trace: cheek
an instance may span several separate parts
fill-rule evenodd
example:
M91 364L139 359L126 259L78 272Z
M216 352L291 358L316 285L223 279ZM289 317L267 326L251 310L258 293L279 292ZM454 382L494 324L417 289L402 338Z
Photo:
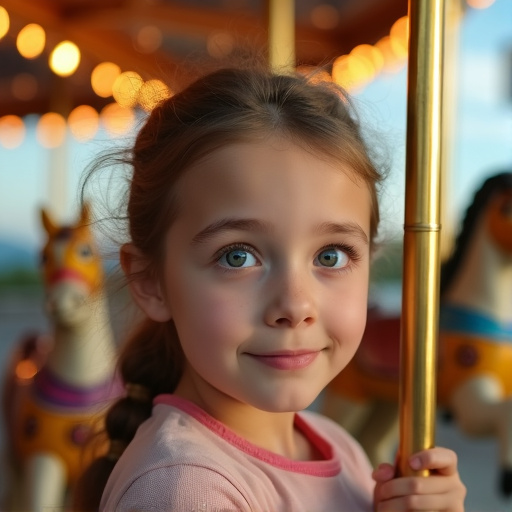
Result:
M361 340L366 326L367 308L367 291L360 290L346 295L345 298L330 301L326 306L326 327L329 332L329 335L342 345L345 350L350 347L355 351Z
M212 285L206 286L202 283L195 283L189 280L184 280L174 287L175 292L174 296L179 298L171 307L173 318L183 343L192 344L198 343L207 345L228 344L235 335L237 340L242 340L249 335L250 301L245 297L229 292L225 287Z

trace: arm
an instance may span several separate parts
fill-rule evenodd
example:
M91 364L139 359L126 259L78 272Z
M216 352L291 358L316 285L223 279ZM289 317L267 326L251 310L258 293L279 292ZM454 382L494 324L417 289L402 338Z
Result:
M432 474L428 477L404 477L394 478L395 469L389 464L381 464L373 473L373 477L376 482L374 497L375 512L384 512L417 511L421 510L455 512L463 512L466 493L466 488L461 481L457 468L457 457L453 451L443 448L438 447L412 455L409 462L412 469L417 470L430 469Z

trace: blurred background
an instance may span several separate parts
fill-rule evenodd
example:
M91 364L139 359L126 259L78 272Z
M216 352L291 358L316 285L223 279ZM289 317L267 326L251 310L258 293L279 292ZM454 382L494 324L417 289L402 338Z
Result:
M38 214L44 205L59 222L75 220L79 209L80 182L87 164L102 150L128 144L149 110L205 68L263 51L268 39L268 1L255 0L0 0L0 361L4 361L13 344L26 330L48 330L39 275L39 251L43 237ZM382 190L384 257L375 262L373 297L393 310L400 307L401 241L403 217L406 114L407 0L295 0L296 63L300 71L318 71L322 79L335 80L352 94L370 146L390 172ZM512 168L512 0L453 0L447 43L445 105L447 114L445 139L443 223L446 235L445 251L474 192L488 175ZM497 476L495 441L470 441L440 421L437 442L457 449L461 463L461 473L469 488L467 510L489 512L511 510L512 502L501 499L495 489ZM89 196L94 205L108 195L121 197L122 190L107 178ZM120 332L126 321L122 292L113 295L113 312ZM106 263L115 281L115 257ZM106 254L111 247L98 233Z

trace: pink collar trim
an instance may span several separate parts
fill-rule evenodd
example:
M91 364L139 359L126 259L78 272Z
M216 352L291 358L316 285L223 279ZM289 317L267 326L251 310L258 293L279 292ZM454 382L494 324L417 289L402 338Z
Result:
M153 400L154 405L162 404L174 407L191 416L212 432L233 446L249 455L283 470L323 477L330 477L338 475L341 469L340 459L335 456L332 445L313 429L301 415L295 414L295 425L322 456L322 460L304 461L293 460L264 449L247 441L218 421L192 402L171 394L160 394Z

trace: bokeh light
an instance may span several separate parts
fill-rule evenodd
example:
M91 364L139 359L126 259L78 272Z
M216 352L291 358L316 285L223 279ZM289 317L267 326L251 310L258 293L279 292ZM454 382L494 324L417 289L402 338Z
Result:
M380 52L383 58L383 70L389 73L397 72L403 68L406 63L406 59L402 56L399 57L395 52L390 36L384 36L374 45Z
M71 134L80 142L85 142L94 138L99 128L99 114L92 106L86 105L81 105L74 108L68 117L68 124Z
M496 2L494 1L496 0L467 0L467 4L471 7L477 9L485 9L489 7Z
M141 53L147 53L147 54L155 52L161 45L163 40L163 36L161 30L155 26L148 25L141 28L138 32L134 41L134 45L135 49Z
M139 91L143 83L142 77L137 73L133 71L127 71L120 74L115 81L113 85L113 96L119 106L127 108L135 106L138 100Z
M0 118L0 145L8 149L14 149L22 144L26 134L26 130L24 122L19 116L11 115L7 115Z
M116 103L110 103L103 108L100 114L100 119L104 127L110 135L115 137L123 135L129 132L133 127L135 120L135 115L132 109L123 107Z
M120 67L112 62L104 62L97 65L91 73L91 85L95 93L99 96L105 98L111 96L113 92L113 85L115 81L121 73Z
M409 30L409 21L408 16L403 16L396 21L391 28L390 33L390 42L394 52L397 57L405 59L408 54Z
M313 25L317 28L324 30L331 30L337 27L340 17L338 9L332 5L326 4L321 4L313 8L311 12L311 21Z
M1 39L8 33L10 25L10 19L7 11L4 7L0 6L0 39Z
M49 64L53 72L60 76L67 77L74 73L78 67L81 58L79 49L75 44L70 41L61 41L53 50L50 55Z
M11 82L11 92L14 97L19 100L24 101L29 101L35 98L37 94L38 90L38 84L37 80L35 76L29 73L19 73L14 76Z
M161 101L171 96L171 92L167 85L160 80L156 79L152 79L145 82L140 88L138 100L141 107L147 111L149 111L156 107Z
M66 121L62 115L54 112L48 112L40 117L36 127L36 137L39 143L44 147L49 149L59 147L64 143L66 136L66 127L67 129Z
M22 56L28 59L32 59L38 57L43 52L46 42L46 34L44 30L39 24L31 23L22 28L18 34L16 41L16 45L19 52Z
M226 32L221 31L217 31L212 33L208 36L206 45L208 54L213 57L220 59L226 57L232 53L235 45L235 42L232 35Z

